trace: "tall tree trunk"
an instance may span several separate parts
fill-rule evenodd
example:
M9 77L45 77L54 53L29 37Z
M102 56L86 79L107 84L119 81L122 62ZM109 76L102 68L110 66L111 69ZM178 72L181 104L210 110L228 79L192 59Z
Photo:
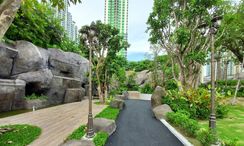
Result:
M222 75L221 62L221 58L218 58L217 61L217 78L215 79L220 80L222 79Z
M238 74L238 84L237 82L235 93L231 103L232 105L236 104L236 99L238 90L239 90L241 78L240 77L240 71ZM242 61L240 70L242 70L244 63L244 57L243 59L243 63Z
M8 29L12 23L15 17L17 12L19 9L21 4L21 0L4 0L0 5L0 41L1 41Z

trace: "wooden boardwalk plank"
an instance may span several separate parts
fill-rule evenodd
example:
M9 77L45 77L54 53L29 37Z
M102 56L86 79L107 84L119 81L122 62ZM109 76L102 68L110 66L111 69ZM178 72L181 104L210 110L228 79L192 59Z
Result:
M34 112L30 112L18 115L0 119L0 125L19 124L28 124L35 125L41 128L42 132L39 138L29 145L34 146L57 146L61 144L68 136L70 134L81 125L87 123L88 107L88 101L87 99L80 102L78 102L61 105L44 109L38 110ZM94 116L98 113L102 111L106 106L107 105L101 105L93 104L93 114Z

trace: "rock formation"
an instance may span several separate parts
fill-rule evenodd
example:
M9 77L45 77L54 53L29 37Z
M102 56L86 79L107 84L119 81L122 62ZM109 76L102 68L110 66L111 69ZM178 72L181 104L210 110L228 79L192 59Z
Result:
M8 111L18 109L24 109L27 103L24 97L30 95L34 93L37 95L44 95L48 97L47 101L50 105L54 105L64 103L79 101L85 96L85 86L87 82L86 72L88 71L89 61L77 54L69 52L64 52L58 49L45 49L38 47L31 43L26 41L18 41L13 45L9 45L0 43L0 111Z

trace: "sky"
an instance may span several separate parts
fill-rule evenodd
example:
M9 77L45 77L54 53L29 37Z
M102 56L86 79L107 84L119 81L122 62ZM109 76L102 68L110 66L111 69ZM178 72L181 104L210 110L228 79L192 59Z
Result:
M143 2L140 0L129 0L129 10L128 14L129 18L128 23L128 42L132 45L128 49L127 55L127 59L130 61L137 61L141 60L145 58L145 53L148 53L150 44L148 41L149 36L148 35L145 31L146 31L147 27L146 23L153 6L153 0L143 0ZM73 19L78 27L79 28L84 25L88 25L93 21L100 20L104 21L104 8L105 0L82 0L82 4L72 5L69 8L69 12L71 12Z

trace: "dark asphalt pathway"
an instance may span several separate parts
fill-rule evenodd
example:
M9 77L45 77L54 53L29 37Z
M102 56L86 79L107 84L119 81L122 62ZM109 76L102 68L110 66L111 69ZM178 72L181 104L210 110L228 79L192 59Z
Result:
M125 108L122 110L117 120L116 125L117 123L117 128L115 132L109 138L106 144L106 146L183 146L183 145L165 126L159 121L154 118L151 110L151 106L150 101L134 100L128 100L127 99Z

